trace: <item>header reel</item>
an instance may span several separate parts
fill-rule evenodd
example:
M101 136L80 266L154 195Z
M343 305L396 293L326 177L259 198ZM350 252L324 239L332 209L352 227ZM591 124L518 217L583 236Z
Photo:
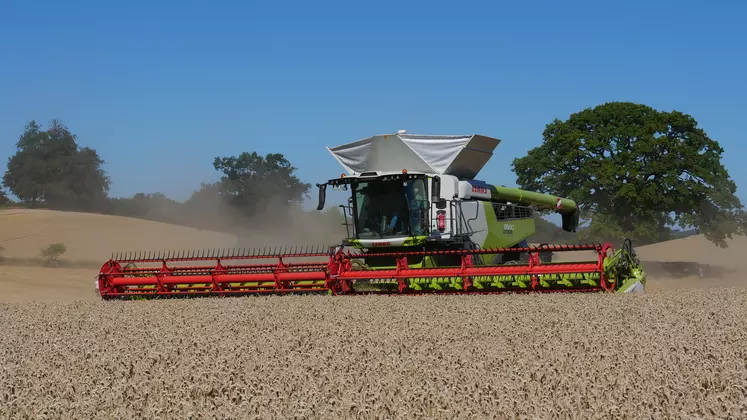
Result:
M115 255L102 266L97 281L98 290L103 299L253 295L262 294L319 293L338 295L368 293L402 294L437 293L574 292L621 292L642 291L646 279L630 243L627 239L620 250L614 250L611 244L563 245L545 245L537 247L463 250L443 250L375 253L375 258L390 257L396 262L393 269L369 269L365 261L373 255L327 246L242 250L190 251ZM544 263L539 253L569 253L574 251L591 253L592 257L585 261ZM451 257L459 261L459 265L444 267L415 267L407 261L438 255ZM480 255L521 252L529 257L504 265L481 264Z

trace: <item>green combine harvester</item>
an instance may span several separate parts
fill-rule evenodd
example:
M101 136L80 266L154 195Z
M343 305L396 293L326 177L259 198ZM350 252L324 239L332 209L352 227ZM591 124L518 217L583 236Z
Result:
M563 231L575 232L579 223L578 205L571 199L487 183L474 178L491 157L500 140L478 134L454 136L413 135L401 131L396 134L380 135L328 149L345 171L340 177L319 185L318 211L325 207L327 186L349 193L347 204L342 206L347 236L336 246L313 249L295 247L269 250L190 251L117 255L105 263L96 283L103 298L197 295L235 295L265 293L454 293L548 292L642 292L646 282L645 275L628 239L619 250L608 244L575 244L530 246L527 241L535 232L535 219L539 210L560 213ZM178 266L177 262L212 260L210 265ZM587 257L553 259L576 252ZM248 264L246 260L269 260L273 262ZM302 258L305 262L289 263L293 258ZM141 264L158 264L149 269ZM229 260L242 263L228 265Z

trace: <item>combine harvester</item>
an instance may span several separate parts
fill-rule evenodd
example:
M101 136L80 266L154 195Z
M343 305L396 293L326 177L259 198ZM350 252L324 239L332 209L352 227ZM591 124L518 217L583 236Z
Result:
M324 209L327 186L349 192L348 205L342 207L348 236L338 246L309 248L162 252L116 254L103 265L95 285L103 299L193 296L227 296L266 293L319 293L342 294L369 293L409 294L418 293L583 292L635 292L644 290L645 275L628 239L618 251L610 244L528 246L526 239L535 233L535 212L540 209L561 214L563 231L576 232L579 220L577 203L569 199L485 183L474 178L487 162L500 140L480 135L452 136L409 135L402 131L396 134L375 136L328 150L348 173L319 185L319 210ZM552 262L553 254L583 251L592 256L588 261Z

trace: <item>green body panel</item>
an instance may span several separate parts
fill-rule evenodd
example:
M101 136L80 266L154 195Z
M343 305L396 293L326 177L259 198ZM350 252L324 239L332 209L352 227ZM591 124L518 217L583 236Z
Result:
M533 219L520 219L504 221L497 220L496 215L491 203L487 202L482 202L488 231L485 239L482 244L478 244L484 249L489 248L501 248L512 247L535 234L535 224ZM488 264L493 257L490 255L481 255L484 264Z
M622 283L619 289L615 290L618 292L625 293L633 289L638 282L641 286L641 288L645 288L646 282L646 277L645 273L641 267L637 267L633 269L632 276L628 278L622 279Z
M573 200L562 198L552 195L501 186L491 185L490 187L492 200L506 200L517 204L539 206L566 213L576 211L577 205Z
M405 247L423 246L426 242L427 236L410 236L405 239L402 246ZM364 249L365 247L359 239L349 238L347 241L350 246L357 249Z

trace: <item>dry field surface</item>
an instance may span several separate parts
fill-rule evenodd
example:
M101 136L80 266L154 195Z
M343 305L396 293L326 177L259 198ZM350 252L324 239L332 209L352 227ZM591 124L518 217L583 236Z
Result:
M747 290L693 289L634 296L606 295L359 297L298 296L142 302L46 303L0 303L0 417L11 418L283 418L741 418L747 417Z
M11 258L29 258L38 257L41 249L53 243L63 242L68 250L63 257L70 260L106 261L113 252L183 248L234 247L237 239L230 235L132 218L72 212L14 209L12 210L0 210L0 246L5 247L4 256Z
M637 249L650 274L647 294L638 295L601 295L362 297L297 296L140 302L100 302L93 293L96 270L0 266L0 418L458 418L747 418L747 276L739 267L747 242L740 238L722 251L698 236ZM57 212L0 210L0 244L10 257L32 258L48 243L66 242L70 258L105 261L113 250L233 246L233 236L133 219Z
M29 267L0 265L0 301L69 301L84 300L93 301L100 300L100 295L96 294L94 283L98 270L76 268L72 269L63 269L39 267Z

